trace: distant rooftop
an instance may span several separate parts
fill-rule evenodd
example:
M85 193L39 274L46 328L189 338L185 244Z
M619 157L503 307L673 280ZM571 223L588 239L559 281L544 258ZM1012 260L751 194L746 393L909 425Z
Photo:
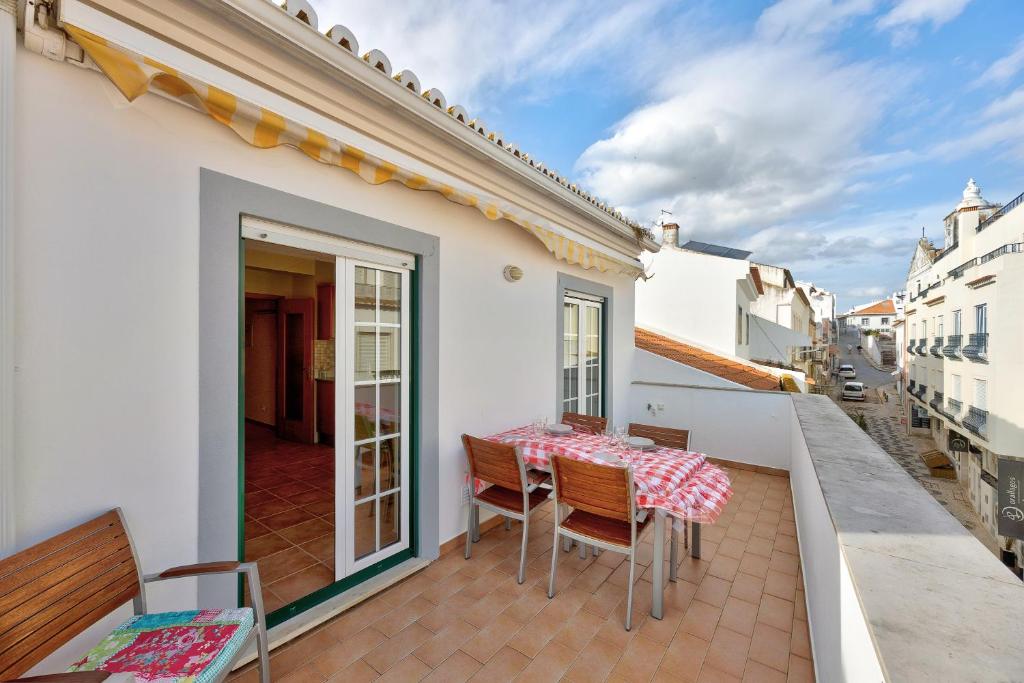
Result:
M753 252L691 240L681 246L681 248L692 251L717 256L740 260L746 260Z
M662 357L703 371L729 381L754 389L773 391L782 391L779 378L769 373L731 359L641 328L635 328L635 347Z

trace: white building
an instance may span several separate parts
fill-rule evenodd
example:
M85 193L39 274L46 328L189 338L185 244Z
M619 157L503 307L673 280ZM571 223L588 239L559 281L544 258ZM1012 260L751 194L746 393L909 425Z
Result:
M815 314L808 297L802 288L798 287L790 271L783 267L757 263L752 264L758 270L765 293L751 306L751 311L760 317L811 338L815 337Z
M301 582L284 585L269 571L263 580L271 623L286 627L316 605L321 615L359 585L377 590L429 562L466 529L464 433L485 435L571 410L605 415L616 424L627 423L634 330L634 280L641 274L640 251L659 248L652 236L485 126L373 49L361 60L356 39L342 26L323 36L307 4L160 2L96 10L93 4L67 0L30 12L25 43L5 32L2 65L3 145L3 304L3 351L4 424L0 425L0 551L4 556L118 505L124 510L146 572L198 561L232 559L266 530L263 488L283 475L255 457L280 441L323 464L316 503L296 511L324 533ZM149 594L154 611L238 604L234 576L163 584ZM130 612L123 608L56 655L48 670L85 651ZM351 479L376 466L381 468L380 489ZM367 420L381 427L366 441Z
M856 330L862 333L871 331L885 333L892 333L892 326L898 316L897 309L892 298L887 298L855 308L845 314L846 322L846 329Z
M972 502L992 534L997 528L996 489L999 458L1024 458L1024 357L1020 352L1021 322L1024 318L1024 259L1021 255L1024 238L1024 211L1019 210L1020 196L1002 208L985 200L972 178L963 193L963 199L944 220L945 235L941 249L922 239L917 246L908 274L907 288L910 293L906 311L906 374L912 424L929 428L937 447L949 455Z

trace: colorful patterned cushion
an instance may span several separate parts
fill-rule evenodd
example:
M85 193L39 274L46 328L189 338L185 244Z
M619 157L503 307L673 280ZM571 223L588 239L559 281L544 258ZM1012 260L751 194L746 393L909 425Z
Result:
M84 657L73 665L68 671L102 670L112 673L132 673L137 681L160 683L206 683L217 680L230 664L252 630L254 623L252 609L204 610L150 614L133 617L119 626Z

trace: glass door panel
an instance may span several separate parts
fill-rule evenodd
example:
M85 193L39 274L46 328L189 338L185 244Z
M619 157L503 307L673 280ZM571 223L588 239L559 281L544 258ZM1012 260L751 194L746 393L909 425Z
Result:
M563 304L563 347L562 408L563 412L580 412L579 407L579 313L580 307L579 303L568 301Z
M408 473L408 442L407 438L409 344L408 271L339 258L339 271L347 274L349 298L338 297L338 319L345 321L350 332L344 337L353 340L352 352L346 356L340 347L336 353L347 362L346 380L339 390L338 403L349 408L344 413L351 416L343 427L353 460L343 471L352 473L354 481L343 488L344 504L338 507L339 538L344 537L337 550L338 579L355 572L409 546Z
M575 412L596 416L603 414L602 397L602 324L602 302L566 296L563 306L563 339L562 412Z

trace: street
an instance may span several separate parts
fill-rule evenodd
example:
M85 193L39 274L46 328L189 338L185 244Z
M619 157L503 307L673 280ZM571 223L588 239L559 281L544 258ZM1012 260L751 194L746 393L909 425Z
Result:
M958 481L932 477L919 454L936 448L934 442L929 436L907 433L906 418L896 392L895 378L890 371L877 370L857 348L858 336L855 332L840 336L840 364L852 364L857 372L856 381L862 381L870 390L864 403L843 401L840 396L843 380L839 381L836 390L830 392L831 397L851 417L861 414L865 419L868 435L898 464L983 543L994 553L998 552L997 540L990 534L968 500L965 492ZM881 388L886 392L888 400L884 404L875 388ZM852 354L847 351L847 345L853 345Z

